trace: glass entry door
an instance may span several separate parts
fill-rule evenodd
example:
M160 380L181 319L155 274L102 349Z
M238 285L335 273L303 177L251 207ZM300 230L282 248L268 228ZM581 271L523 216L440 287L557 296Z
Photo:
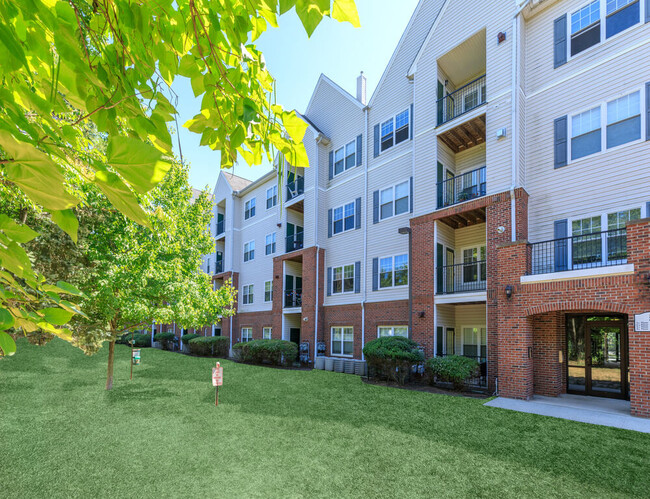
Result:
M577 393L595 396L622 398L628 398L627 348L626 327L626 321L619 317L579 316L567 316L567 350L568 362L567 391L571 393Z

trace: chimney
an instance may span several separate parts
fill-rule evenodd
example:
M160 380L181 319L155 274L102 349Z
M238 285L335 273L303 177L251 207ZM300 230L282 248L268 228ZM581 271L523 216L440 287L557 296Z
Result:
M367 104L366 97L366 78L361 70L361 74L357 77L357 100L361 102L364 106Z

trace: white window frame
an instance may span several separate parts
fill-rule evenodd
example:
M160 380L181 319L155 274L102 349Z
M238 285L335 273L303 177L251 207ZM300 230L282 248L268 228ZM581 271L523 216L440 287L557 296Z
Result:
M254 284L246 284L248 285L243 285L242 290L242 304L245 305L250 305L254 303Z
M396 255L388 255L378 258L378 290L401 288L407 287L410 280L410 262L408 253L401 253ZM406 256L407 268L407 280L406 284L395 285L395 257ZM391 259L391 286L381 286L381 261L389 258Z
M391 336L391 337L396 336L402 336L408 338L408 333L409 333L407 325L397 325L387 326L383 325L385 326L378 326L377 331L377 338ZM398 329L396 328L405 329L407 334L403 335L400 334L396 335L395 333L395 329ZM383 330L390 329L390 334L387 334L383 336L382 337L381 332L382 328Z
M357 162L356 153L356 137L355 139L347 143L343 146L335 149L333 153L334 157L333 169L332 173L334 177L338 176L355 167ZM342 151L343 157L343 168L340 172L336 173L336 157L337 153ZM353 156L352 165L348 167L347 164L347 160L349 156ZM347 151L350 146L353 152L348 155Z
M264 282L264 301L265 303L269 303L273 301L273 280L269 280ZM270 291L267 291L267 284L270 284ZM267 293L270 293L269 299L267 301Z
M348 263L349 264L339 265L332 268L331 295L354 294L355 290L356 276L356 266L353 262L352 264ZM352 266L352 282L353 282L351 291L345 291L345 268ZM341 269L341 292L334 292L334 284L335 280L334 277L336 269Z
M411 196L410 187L410 179L394 184L393 185L379 190L379 221L387 220L388 219L410 213ZM407 200L407 207L406 211L396 215L396 190L398 186L402 186L402 185L406 184L407 194L406 198ZM390 204L392 205L391 215L384 217L382 213L382 206L390 203L383 203L382 202L382 193L391 190L391 199Z
M330 332L330 351L332 356L341 357L346 357L350 358L354 356L354 326L332 326ZM345 334L344 330L350 329L352 333L352 354L347 354L343 353L345 344ZM338 328L341 332L341 339L339 343L340 345L340 353L334 353L334 330Z
M461 337L460 338L460 355L465 355L465 342L464 337L466 329L478 329L478 344L476 344L479 354L477 359L481 359L485 358L487 361L488 353L487 326L488 325L462 325L460 328ZM485 329L486 335L485 352L483 352L483 346L481 342L482 338L482 329Z
M276 241L277 239L276 232L268 233L265 237L265 256L267 256L275 254L277 249ZM268 253L268 249L269 243L271 246L272 251ZM272 238L272 242L270 243L268 241L269 236L270 237Z
M278 201L278 187L279 186L275 185L266 190L266 202L267 200L266 209L268 210L273 208L277 205ZM269 200L271 200L271 206L268 205ZM269 193L271 193L271 196L269 196Z
M567 114L567 164L571 164L606 153L645 142L646 118L646 99L645 84L632 88L614 95L600 102ZM641 126L641 131L640 138L609 148L607 148L607 104L634 93L640 92L639 106ZM600 106L600 120L601 146L600 151L576 159L572 159L572 141L573 117Z
M272 339L272 327L263 327L262 334L263 332L262 337L264 339Z
M356 217L360 215L356 213L356 201L352 201L336 207L332 209L332 226L331 228L332 236L338 235L346 232L355 230L356 224ZM345 208L350 205L352 205L352 213L353 223L350 229L345 229L345 219L346 221ZM342 223L342 229L339 233L335 231L335 224L336 220L335 215L337 209L341 209L342 215L341 221Z
M253 261L255 258L255 240L252 240L245 243L244 244L243 260L245 263L248 262ZM252 258L251 255L251 245L252 247Z
M253 340L253 334L252 327L242 327L241 329L241 333L240 342L249 342ZM246 337L245 334L245 330L246 332Z
M462 276L461 276L463 284L470 284L477 283L486 282L487 278L487 244L481 244L475 245L460 248L460 263L464 266L461 270ZM477 281L465 281L464 268L465 265L469 265L470 263L465 262L464 257L464 252L467 250L476 250L478 256L480 259L481 250L484 247L485 260L478 260L475 262L478 268L478 277ZM481 280L481 267L485 265L486 280ZM485 262L481 264L479 262ZM454 252L455 257L456 259L456 255Z
M244 220L249 220L249 219L254 217L256 213L256 198L254 197L245 202L244 209ZM252 209L252 214L251 212Z
M412 118L410 108L408 108L396 113L385 120L379 121L379 154L385 153L400 144L408 142L411 138L411 124ZM406 127L408 132L407 137L398 143L396 143L397 128L396 117L407 112L408 120ZM392 144L383 150L382 146L383 138L384 136L382 130L384 125L389 123L392 123Z
M567 62L582 55L587 53L609 41L614 39L634 29L644 26L645 12L645 1L639 0L640 4L640 17L639 22L615 34L608 38L606 36L606 23L608 15L607 12L607 0L600 0L599 10L600 14L600 42L572 56L571 53L571 43L572 31L571 20L572 14L593 3L593 0L588 0L578 7L567 12L567 30L566 34L567 46L566 52Z

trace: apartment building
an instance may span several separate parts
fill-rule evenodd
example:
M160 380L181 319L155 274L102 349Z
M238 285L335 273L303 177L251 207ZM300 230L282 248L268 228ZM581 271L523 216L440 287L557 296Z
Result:
M206 256L206 267L217 287L230 278L238 293L237 315L212 328L213 334L229 335L232 342L261 338L280 338L300 343L303 361L318 355L363 359L362 345L382 335L408 335L420 344L426 356L457 354L476 358L482 370L475 383L503 396L526 399L536 394L555 396L565 392L630 399L632 414L650 417L650 334L645 313L650 311L650 13L650 0L549 0L473 2L458 0L422 0L418 5L372 97L367 101L364 76L359 76L354 97L322 74L302 116L309 125L304 140L310 160L309 168L291 167L280 176L274 171L253 182L222 172L215 187L215 254Z

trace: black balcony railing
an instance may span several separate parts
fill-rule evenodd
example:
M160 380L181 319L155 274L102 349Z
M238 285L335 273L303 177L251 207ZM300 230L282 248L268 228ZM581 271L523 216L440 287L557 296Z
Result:
M438 125L445 123L486 103L486 75L483 75L443 97L437 101L438 111Z
M217 236L223 234L225 231L225 227L224 220L220 220L222 221L218 221L216 225L216 234Z
M217 274L219 274L223 272L223 261L217 261L215 264L215 269L214 273Z
M287 202L303 194L304 192L304 177L297 177L295 180L287 184L286 188L287 190Z
M555 239L531 244L532 258L532 265L529 273L533 275L554 272L603 267L623 264L627 262L627 245L626 228Z
M445 357L453 355L458 355L464 357L470 358L474 360L479 364L479 368L475 376L470 377L465 380L465 384L469 386L487 387L487 355L478 356L472 355L467 355L455 354L447 352L448 353L439 353L438 356ZM486 348L484 344L481 348L482 350Z
M448 294L486 290L487 264L485 260L438 267L437 266L438 278L438 285L437 294Z
M302 306L302 289L296 289L294 290L289 290L285 291L285 295L284 306L286 308L298 308Z
M293 251L298 250L303 248L304 232L297 232L296 234L290 235L286 237L286 253Z
M439 209L477 198L482 197L486 195L486 167L482 167L437 183L438 195L437 204Z

